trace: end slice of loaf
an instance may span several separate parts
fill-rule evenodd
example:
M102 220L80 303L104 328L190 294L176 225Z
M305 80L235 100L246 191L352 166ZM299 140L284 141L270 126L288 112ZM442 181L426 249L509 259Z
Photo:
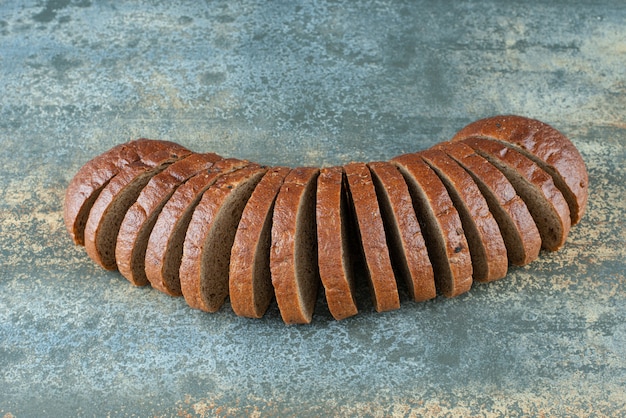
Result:
M473 280L481 282L487 282L503 278L506 274L508 266L507 252L501 232L497 223L492 214L486 201L478 187L470 175L442 150L432 149L418 153L437 174L444 184L459 214L468 243L473 266Z
M473 148L477 152L495 166L504 174L527 205L541 235L542 247L550 251L555 251L563 245L570 230L571 222L569 208L562 194L554 184L552 178L534 162L515 150L507 147L496 141L480 138L468 138L462 141Z
M393 158L392 162L397 165L407 181L416 212L421 223L422 229L435 275L438 292L447 297L454 297L466 292L472 287L472 264L468 245L459 215L444 185L436 174L421 158L418 154L406 154L401 156Z
M126 213L119 230L115 251L117 265L119 272L134 285L143 286L149 283L145 273L145 253L150 234L160 212L165 204L172 195L178 186L199 172L207 169L222 157L212 153L207 154L192 154L172 164L160 173L154 176L143 189L135 202Z
M320 281L317 259L317 245L315 211L316 199L316 186L319 169L311 167L301 167L294 169L289 173L280 189L276 199L272 221L270 261L271 278L281 316L286 324L310 323L313 315Z
M372 292L372 296L375 309L379 312L398 309L400 304L396 280L388 248L386 235L377 197L370 170L365 163L351 163L344 166L349 188L349 194L358 229L358 233L364 256Z
M123 168L133 163L140 162L149 154L165 149L182 153L190 151L183 146L167 141L144 139L138 139L126 143L120 144L92 159L83 165L73 177L66 190L64 202L64 220L66 228L75 244L84 246L84 229L92 206L102 190L115 175Z
M329 167L321 169L317 182L316 217L319 272L329 310L333 317L338 320L352 316L358 313L358 309L354 294L355 280L352 263L354 262L351 241L351 232L347 198L344 187L344 175L342 167Z
M588 174L582 157L577 149L569 139L556 129L547 124L540 121L520 116L510 115L503 115L483 119L472 123L463 128L454 136L453 141L458 141L475 136L493 139L503 142L506 146L513 147L527 157L531 159L550 175L568 203L572 225L580 221L585 211L588 198Z
M412 202L409 190L404 178L396 166L388 162L373 162L368 164L371 171L387 235L391 258L399 274L405 281L412 299L416 301L423 301L436 297L436 289L433 270L419 223Z
M270 264L270 254L272 219L274 205L277 194L285 178L291 170L287 167L273 167L265 174L254 190L243 211L235 236L231 252L229 271L229 296L232 309L237 315L246 317L259 318L264 315L274 295L274 291L271 281Z
M494 166L477 153L470 147L462 142L445 142L437 145L437 149L443 150L471 175L485 198L491 212L498 223L507 251L507 257L510 263L520 266L527 264L537 258L541 247L541 237L534 221L526 205L505 176Z
M193 212L205 191L222 175L247 166L251 163L243 160L229 158L215 162L210 168L195 175L177 189L162 209L156 221L148 240L144 264L146 276L154 288L172 296L181 296L179 271L183 250L183 244Z

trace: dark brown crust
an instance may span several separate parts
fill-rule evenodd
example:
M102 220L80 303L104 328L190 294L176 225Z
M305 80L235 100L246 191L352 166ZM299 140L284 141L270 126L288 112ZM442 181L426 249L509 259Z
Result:
M443 150L465 169L473 178L490 205L490 209L498 221L507 250L507 256L510 263L521 266L529 263L538 257L541 246L541 237L534 221L526 205L505 176L500 171L481 156L475 153L473 149L463 142L445 142L437 145L437 148Z
M452 140L457 141L476 136L494 139L505 142L509 146L513 146L537 163L552 176L555 184L563 194L569 206L572 225L580 221L585 211L588 198L588 174L582 157L571 141L556 129L540 121L519 116L509 115L502 115L479 120L468 125L455 134Z
M172 163L190 154L190 151L173 150L166 148L150 154L146 158L122 168L117 175L108 182L101 192L91 208L84 232L84 242L87 253L94 261L105 269L112 270L116 268L115 251L116 240L120 225L127 210L132 205L143 188L152 177L160 172Z
M375 162L367 164L371 170L379 199L383 218L387 219L386 230L391 243L396 242L390 248L392 259L406 282L412 299L416 301L423 301L436 297L436 289L433 270L419 223L417 219L407 184L396 166L388 162Z
M503 278L506 274L508 266L507 251L498 225L490 211L487 203L477 185L468 173L443 151L434 149L420 151L419 155L426 161L442 180L459 213L468 242L473 265L473 277L474 281L487 282Z
M92 159L83 165L74 176L67 188L64 201L64 220L66 228L75 244L84 246L84 228L92 206L104 186L123 168L131 164L141 161L150 154L163 149L182 152L189 151L184 147L175 143L167 141L144 139L139 139L118 145Z
M196 175L179 187L163 208L154 226L147 245L145 261L145 268L146 276L154 288L172 296L181 296L179 273L183 242L193 212L202 195L219 176L249 165L248 161L236 159L223 159L215 163L211 168Z
M315 187L319 169L311 167L300 167L292 170L286 178L277 196L273 213L272 238L270 257L271 276L277 302L283 321L288 324L309 323L312 319L320 281L317 263L317 249L315 233ZM305 258L299 261L299 255ZM312 199L309 206L308 199Z
M372 290L372 296L375 309L379 312L398 309L400 305L396 281L389 253L386 236L375 189L370 171L365 163L351 163L344 166L359 233Z
M267 170L257 165L250 166L222 176L205 192L195 209L186 234L180 268L180 279L181 289L186 302L190 307L209 312L215 312L221 307L228 296L228 273L230 256L237 226L246 203L258 182ZM233 198L243 192L241 197Z
M232 309L237 315L246 317L259 318L264 315L274 295L274 291L271 281L269 261L270 253L272 217L275 199L284 179L291 170L286 167L276 167L269 170L258 184L247 203L238 226L231 252L231 261L229 269L229 295Z
M467 241L463 230L461 221L444 185L434 171L415 153L396 157L391 161L398 166L405 177L415 204L418 217L422 222L422 230L426 239L426 243L435 274L438 292L447 297L454 297L466 292L472 287L472 265Z
M337 321L357 314L358 310L354 295L354 277L350 255L348 228L346 214L346 201L344 187L344 176L342 167L321 168L317 183L316 216L319 271L330 313Z
M555 251L563 245L570 230L571 222L569 208L561 192L554 184L552 177L531 160L515 150L495 141L482 138L468 138L462 141L469 145L499 169L511 182L520 196L524 199L539 230L542 240L542 247L550 251ZM516 185L518 181L527 185L520 187Z
M206 154L192 154L174 163L152 178L141 192L136 201L126 213L118 234L115 255L118 271L135 286L143 286L149 283L145 273L144 265L147 242L155 222L163 206L172 195L178 186L199 172L209 168L222 157L213 153Z

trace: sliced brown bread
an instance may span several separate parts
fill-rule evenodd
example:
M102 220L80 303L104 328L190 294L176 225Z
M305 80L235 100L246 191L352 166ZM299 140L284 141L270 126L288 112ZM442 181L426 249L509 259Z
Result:
M171 164L189 154L191 152L179 152L166 149L152 154L148 161L143 160L131 164L120 170L118 174L108 182L101 192L91 208L84 232L85 248L88 254L93 260L104 268L111 270L116 268L115 249L119 229L127 211L137 198L150 179L165 169Z
M179 271L183 250L183 244L193 212L205 191L222 175L249 165L248 161L236 159L224 159L216 162L208 169L192 177L177 189L162 209L153 228L148 241L145 258L145 273L152 286L161 291L172 296L182 296L180 285Z
M285 179L276 199L272 221L270 261L271 276L277 302L283 321L288 324L303 323L310 323L314 310L320 281L317 260L317 245L315 213L317 180L319 169L311 167L300 167L292 170Z
M388 162L373 162L368 164L371 171L386 232L392 263L396 266L396 270L406 283L410 295L414 301L423 301L436 297L436 289L433 271L419 223L416 216L409 191L404 178L396 166Z
M385 230L371 173L366 164L354 162L344 166L354 215L356 219L358 234L363 251L375 309L379 312L398 309L400 304L396 280L389 252Z
M486 282L503 278L506 274L508 266L507 252L501 232L497 223L492 214L486 201L476 183L468 173L443 151L435 149L421 151L419 154L437 174L444 184L459 214L468 243L473 266L473 281Z
M553 177L554 182L561 192L569 205L571 224L576 224L582 217L586 208L588 197L588 175L582 156L570 140L557 130L549 125L540 121L519 116L509 115L503 115L483 119L472 123L463 128L454 136L453 141L457 141L474 136L489 138L504 142L507 146L511 146L532 160Z
M483 138L471 137L463 141L497 168L504 174L527 205L541 235L542 247L550 251L554 251L560 248L564 243L570 230L571 220L568 205L559 189L555 186L552 177L531 160L515 150L506 146L499 142Z
M206 154L192 154L174 163L158 174L153 177L143 189L135 202L126 213L119 230L115 251L115 255L118 271L134 285L143 286L149 283L145 273L145 253L151 231L161 210L178 186L194 175L211 167L214 163L222 158L216 154L210 153Z
M268 169L257 165L250 166L222 176L204 193L191 218L183 246L183 254L180 266L180 280L183 296L190 307L213 313L220 309L228 296L229 284L229 268L231 251L238 225L245 206L256 186Z
M347 198L344 187L344 175L342 167L328 167L321 169L317 182L316 215L319 272L329 310L334 318L339 320L358 314L358 309L354 293L355 283L351 243L351 232Z
M165 149L182 152L189 152L185 147L168 141L140 139L124 143L116 146L85 163L73 177L66 190L64 202L64 220L66 228L75 244L84 245L84 230L91 207L102 190L114 176L118 173L120 169L130 164L140 161L149 154Z
M268 170L254 190L243 211L235 236L231 251L229 271L229 296L232 309L237 315L246 317L259 318L264 315L274 295L269 264L270 254L272 218L275 199L284 179L291 170L287 167L275 167Z
M537 258L541 247L541 237L534 221L526 205L505 176L494 166L477 153L469 146L461 142L445 142L437 145L437 149L443 150L466 170L473 178L488 204L491 212L498 223L507 251L507 256L510 263L520 266L527 264Z
M459 215L443 183L436 174L421 158L418 154L405 154L392 159L393 163L397 165L407 181L416 212L420 221L431 262L433 266L437 288L439 293L447 297L454 297L466 292L472 287L472 264L468 245Z

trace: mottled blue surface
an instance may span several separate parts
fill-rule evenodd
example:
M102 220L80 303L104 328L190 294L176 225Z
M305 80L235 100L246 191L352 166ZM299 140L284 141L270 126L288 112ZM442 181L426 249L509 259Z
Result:
M621 2L537 1L511 5L493 1L229 2L59 1L0 2L0 416L214 416L281 415L396 416L437 415L461 416L594 415L626 415L626 90L626 4ZM385 159L447 139L471 120L498 113L514 113L539 118L567 134L583 154L590 173L589 209L580 225L574 227L564 248L523 268L514 268L500 282L477 286L465 296L416 304L404 300L401 310L379 315L370 309L341 323L332 320L322 302L311 326L284 326L274 305L261 321L237 318L228 306L213 315L190 310L181 299L169 298L149 288L134 288L116 273L104 272L93 264L82 249L72 245L61 221L64 188L82 163L120 142L141 136L174 140L198 151L210 151L270 164L325 165Z

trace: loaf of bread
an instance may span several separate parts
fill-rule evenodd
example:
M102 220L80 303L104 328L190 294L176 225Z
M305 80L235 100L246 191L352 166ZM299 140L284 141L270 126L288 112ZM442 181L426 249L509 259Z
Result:
M418 302L441 296L454 297L469 291L474 281L487 282L504 278L509 265L523 266L537 258L541 248L554 252L564 245L571 227L582 219L588 200L588 175L581 155L570 140L551 126L537 120L508 115L482 119L461 129L452 139L425 150L393 157L389 162L353 162L337 167L266 167L248 161L221 157L215 154L197 154L174 142L144 139L121 144L87 162L72 179L65 194L64 221L73 243L85 246L88 255L105 269L117 269L135 286L147 285L173 296L184 296L190 307L214 313L228 300L235 314L259 319L274 300L285 324L310 323L321 300L336 320L348 318L365 309L381 312L399 308L403 298ZM358 295L371 294L370 304Z

